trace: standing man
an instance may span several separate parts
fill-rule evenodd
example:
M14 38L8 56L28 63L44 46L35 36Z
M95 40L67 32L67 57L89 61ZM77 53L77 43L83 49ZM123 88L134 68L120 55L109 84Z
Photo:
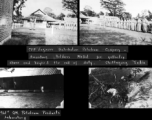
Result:
M33 30L35 30L36 20L36 18L34 18L33 21Z
M142 22L143 28L143 32L146 32L147 34L148 28L147 30L148 24L148 22L146 18L144 18Z
M134 30L137 31L137 21L138 20L134 19Z
M126 20L124 18L122 25L122 29L126 29Z
M134 31L134 21L135 20L131 19L131 30Z
M44 87L42 85L41 87L41 91L43 94L44 90Z
M128 25L130 31L131 29L131 19L129 19L129 27Z
M141 32L141 21L142 20L138 19L137 24L137 31L140 32Z
M31 17L30 19L30 30L32 30L32 21L33 21Z
M16 89L16 82L14 80L14 89Z
M127 29L128 23L128 21L126 20L124 20L124 29Z

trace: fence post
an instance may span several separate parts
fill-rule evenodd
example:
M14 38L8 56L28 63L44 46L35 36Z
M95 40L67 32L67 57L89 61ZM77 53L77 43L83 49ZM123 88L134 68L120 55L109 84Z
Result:
M52 29L51 32L53 36L54 29L54 25L52 25Z

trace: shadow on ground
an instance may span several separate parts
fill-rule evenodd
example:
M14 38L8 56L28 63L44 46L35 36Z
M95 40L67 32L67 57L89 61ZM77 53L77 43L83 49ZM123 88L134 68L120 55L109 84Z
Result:
M3 45L45 45L45 29L40 29L32 30L25 28L19 28L21 29L16 29L12 31L12 38L4 43Z

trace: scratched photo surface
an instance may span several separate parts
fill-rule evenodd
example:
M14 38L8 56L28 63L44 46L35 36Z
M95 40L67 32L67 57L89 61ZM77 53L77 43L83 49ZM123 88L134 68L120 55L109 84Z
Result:
M121 68L117 67L110 68L98 67L96 68L89 68L89 93L88 97L89 101L88 102L88 106L90 109L103 108L152 108L152 68L142 68L138 67L130 68L132 67L126 68Z
M80 0L80 10L79 8L80 17L79 21L80 21L79 27L80 25L80 40L79 38L80 45L152 45L152 6L151 8L152 1L150 0L98 0Z
M78 0L0 0L0 44L5 45L77 45L77 21L78 17L77 10Z
M64 68L48 68L50 67L44 68L19 68L15 67L11 68L12 67L7 67L5 68L0 68L0 108L63 108L64 106Z

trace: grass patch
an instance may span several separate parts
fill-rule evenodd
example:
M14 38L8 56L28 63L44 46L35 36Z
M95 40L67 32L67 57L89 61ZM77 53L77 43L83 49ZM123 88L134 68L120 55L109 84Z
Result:
M132 40L135 38L125 35L127 34L112 31L108 30L104 29L106 28L101 28L97 26L81 26L80 31L80 44L83 45L117 45L119 43L123 43L124 45L124 41L127 45L128 43L128 41Z

